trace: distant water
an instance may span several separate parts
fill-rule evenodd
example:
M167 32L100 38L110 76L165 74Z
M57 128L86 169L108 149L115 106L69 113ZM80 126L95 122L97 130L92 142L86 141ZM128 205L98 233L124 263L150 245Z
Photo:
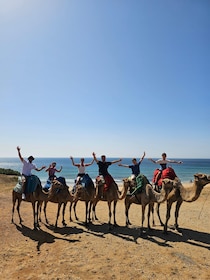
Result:
M181 180L183 182L189 182L194 179L193 175L197 173L201 173L210 174L210 159L180 159L184 164L170 164L174 169L177 175ZM78 171L77 167L72 166L71 160L68 158L36 158L33 163L39 168L44 165L48 167L54 160L57 164L57 169L59 169L61 165L63 168L61 172L56 175L65 177L68 184L71 185L73 184ZM119 167L117 162L109 167L109 171L116 181L117 182L122 182L122 179L128 177L131 173L131 169L123 167ZM18 157L16 158L0 158L0 168L9 168L21 172L22 168L22 164ZM151 182L154 170L160 166L153 163L147 159L144 159L140 166L141 173L143 173ZM94 180L98 174L98 166L94 161L93 165L86 168L86 173ZM48 178L46 170L38 172L33 169L33 174L37 175L44 184ZM131 158L124 158L122 162L124 164L130 165L132 160ZM85 163L88 163L92 161L92 158L85 158ZM79 163L81 158L74 158L75 163ZM107 158L107 161L111 161L115 160L115 158Z

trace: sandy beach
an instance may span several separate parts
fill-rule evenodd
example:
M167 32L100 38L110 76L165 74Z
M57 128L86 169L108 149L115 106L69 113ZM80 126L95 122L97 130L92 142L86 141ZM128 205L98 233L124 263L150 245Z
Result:
M77 214L80 221L69 222L69 203L67 207L65 216L67 225L63 228L60 215L57 230L54 229L57 209L57 204L48 203L47 213L50 224L46 224L42 215L41 230L33 231L33 216L31 203L21 202L21 214L24 221L20 226L17 212L15 212L15 223L11 224L12 196L12 190L17 181L9 176L0 175L0 215L1 219L0 228L1 243L0 248L0 279L28 279L32 280L39 279L48 279L52 280L65 279L76 280L91 279L95 280L110 279L161 279L210 279L210 209L209 205L210 195L210 184L205 186L197 201L190 203L184 202L180 210L179 225L182 232L177 232L170 228L167 235L163 234L163 229L159 224L157 215L155 215L156 226L150 231L145 231L143 235L138 235L141 222L141 206L133 204L130 209L130 220L132 224L129 228L125 227L124 200L118 202L116 215L118 226L108 231L108 208L106 202L99 202L96 209L99 220L94 222L87 227L84 225L85 211L85 202L79 202L77 206ZM174 225L174 207L173 205L168 226ZM166 206L164 202L161 206L161 216L164 221ZM145 220L145 229L148 224Z

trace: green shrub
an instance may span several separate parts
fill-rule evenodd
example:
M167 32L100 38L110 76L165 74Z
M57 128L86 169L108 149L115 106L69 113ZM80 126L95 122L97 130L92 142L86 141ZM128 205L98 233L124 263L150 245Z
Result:
M19 176L20 174L20 172L10 169L8 169L0 168L0 174L11 175L15 175Z

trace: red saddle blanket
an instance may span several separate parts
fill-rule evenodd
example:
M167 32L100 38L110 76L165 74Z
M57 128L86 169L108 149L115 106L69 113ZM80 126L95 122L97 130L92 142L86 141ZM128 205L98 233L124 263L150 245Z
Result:
M107 191L111 185L114 181L113 177L111 175L107 175L103 177L104 179L104 181L103 184L104 182L103 191ZM100 176L99 175L96 179L98 182L101 181L102 181Z
M177 176L173 168L169 167L165 169L161 171L162 170L156 169L154 172L153 179L152 181L160 187L162 186L162 180L167 178L173 180L174 180L176 176L177 178Z

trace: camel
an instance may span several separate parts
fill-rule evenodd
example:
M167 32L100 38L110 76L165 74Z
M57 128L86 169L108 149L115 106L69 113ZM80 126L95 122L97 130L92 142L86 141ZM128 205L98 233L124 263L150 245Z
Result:
M44 209L45 220L47 224L49 224L49 220L48 222L46 211L48 202L57 203L58 205L57 213L56 217L55 228L57 228L58 220L60 213L61 206L63 205L62 214L62 222L63 226L67 226L66 222L65 221L65 211L68 200L71 204L74 198L72 194L70 193L67 185L64 185L60 182L56 180L57 184L56 186L57 190L56 192L55 190L48 200L43 200L44 204ZM42 203L40 203L39 213L40 213L39 217L41 222L41 213ZM59 188L59 192L58 190Z
M93 202L93 208L92 210L96 219L95 210L96 204L100 201L107 201L109 212L109 222L108 220L109 231L111 228L111 216L112 218L111 206L113 201L113 214L114 226L117 226L116 217L116 209L117 201L125 198L127 190L126 188L127 186L125 185L124 189L123 194L119 196L119 193L118 188L115 182L112 182L109 188L105 191L103 191L105 183L103 179L101 177L97 177L96 180L96 193L95 198Z
M76 187L76 191L74 195L74 199L70 204L70 221L72 221L71 211L73 206L76 220L78 220L78 218L76 214L76 206L78 201L84 201L86 206L85 219L85 224L87 225L91 220L90 215L93 202L95 198L95 188L94 184L92 180L90 180L85 187L82 184L78 184Z
M31 177L34 181L34 183L36 187L34 192L28 193L26 194L26 198L24 201L32 203L34 222L34 229L37 230L40 226L39 227L38 216L38 212L40 204L43 201L47 201L54 193L58 183L57 181L53 181L52 185L51 190L48 194L43 191L40 179L35 175L31 175ZM20 224L22 224L23 220L20 214L20 207L22 200L22 192L21 181L19 181L19 182L13 190L12 193L12 199L13 203L12 212L12 217L11 222L14 223L14 213L16 202L17 200L17 207L16 209L18 213L19 219Z
M162 189L160 193L155 191L152 186L153 185L147 184L146 184L145 188L144 186L141 192L132 195L128 194L127 194L124 202L125 204L126 226L131 225L128 214L129 210L129 209L132 203L138 204L142 205L142 219L140 233L141 235L143 231L143 225L145 217L145 209L148 204L149 204L148 217L148 229L150 229L150 221L149 223L150 216L150 212L153 208L153 206L155 202L162 203L166 201L167 197L172 190L179 181L173 181L169 179L163 179L162 184ZM129 189L133 189L133 186L135 186L135 182L132 181L134 180L125 179L124 182L124 188Z
M164 226L164 233L167 233L168 223L168 222L170 218L170 214L171 208L173 203L176 202L175 215L175 220L174 229L179 230L178 222L179 212L181 206L184 201L187 202L191 202L196 201L199 197L204 186L210 183L210 177L205 174L198 173L194 175L194 181L191 187L189 188L184 187L182 184L179 184L178 187L173 188L171 192L169 194L167 198L167 205L166 220ZM159 211L160 204L157 205L158 211Z

